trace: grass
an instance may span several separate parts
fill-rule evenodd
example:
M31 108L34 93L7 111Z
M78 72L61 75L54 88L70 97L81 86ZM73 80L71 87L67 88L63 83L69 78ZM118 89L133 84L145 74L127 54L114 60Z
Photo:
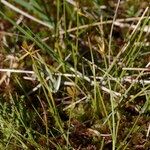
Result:
M102 1L94 0L88 1L58 0L52 1L32 0L28 1L22 0L13 0L8 1L2 0L0 4L0 37L1 41L0 46L0 123L0 149L32 149L45 150L49 149L68 150L75 150L79 149L95 150L99 149L103 150L142 149L150 149L150 121L150 97L149 92L150 88L149 77L149 25L150 19L149 15L150 11L147 1L141 2L137 0L136 3L131 1Z

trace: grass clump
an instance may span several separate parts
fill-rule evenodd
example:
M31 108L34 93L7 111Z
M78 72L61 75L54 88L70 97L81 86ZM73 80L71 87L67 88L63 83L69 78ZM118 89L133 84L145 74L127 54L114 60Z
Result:
M0 120L0 149L39 149L43 150L52 149L79 149L83 150L110 149L114 150L129 149L150 149L149 139L150 125L150 100L149 93L150 87L149 72L149 8L146 1L134 3L131 1L86 1L56 0L52 2L48 1L34 0L27 1L23 0L6 1L2 0L0 6L1 6L0 17L1 21L0 26L0 37L1 41L0 48Z

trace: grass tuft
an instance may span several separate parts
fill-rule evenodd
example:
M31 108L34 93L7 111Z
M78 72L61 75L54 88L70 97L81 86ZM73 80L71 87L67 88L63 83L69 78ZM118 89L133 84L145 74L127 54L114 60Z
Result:
M150 60L149 51L150 44L149 39L150 13L147 0L141 2L137 0L136 3L130 0L126 1L102 1L94 0L90 1L58 0L52 1L32 0L28 1L22 0L17 0L11 1L1 0L0 7L0 88L0 149L34 149L45 150L50 149L69 150L85 150L110 149L114 150L131 149L150 149L150 99L149 62Z

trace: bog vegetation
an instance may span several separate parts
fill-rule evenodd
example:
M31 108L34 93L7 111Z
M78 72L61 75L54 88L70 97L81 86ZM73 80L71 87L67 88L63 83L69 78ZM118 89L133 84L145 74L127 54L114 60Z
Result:
M1 0L0 5L0 149L13 150L97 150L123 150L127 149L136 150L146 150L150 149L150 40L150 15L149 0L140 1L136 0L39 0Z

